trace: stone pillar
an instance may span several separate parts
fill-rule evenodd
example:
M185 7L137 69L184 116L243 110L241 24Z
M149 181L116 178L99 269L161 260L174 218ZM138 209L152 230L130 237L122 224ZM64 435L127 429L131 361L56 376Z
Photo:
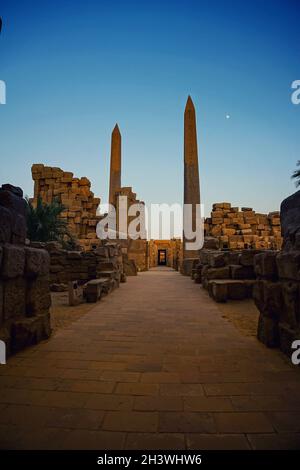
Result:
M190 96L189 96L186 104L184 116L184 204L192 204L192 227L194 232L196 228L196 205L200 203L200 192L199 179L198 158L197 141L196 126L196 117L194 105ZM198 250L186 250L185 243L192 240L188 240L187 241L183 233L183 265L188 265L193 263L184 260L191 260L199 257L199 253ZM183 267L182 272L187 270Z
M121 187L121 136L119 128L117 124L113 130L111 140L111 149L110 172L110 176L109 199L109 204L115 204L115 194Z

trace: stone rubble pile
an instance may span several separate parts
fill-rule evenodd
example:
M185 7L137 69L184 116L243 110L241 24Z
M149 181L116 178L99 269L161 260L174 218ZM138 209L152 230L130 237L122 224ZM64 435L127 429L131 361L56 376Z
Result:
M239 250L247 248L258 249L280 249L282 244L280 221L280 216L279 212L272 212L267 215L265 214L256 213L252 208L243 207L240 211L238 207L232 207L230 203L225 202L223 203L217 203L213 204L213 209L211 213L211 217L206 219L204 226L206 236L210 236L218 238L220 248L226 248L234 250Z
M210 296L217 302L225 302L230 299L233 300L239 300L251 297L253 287L255 280L254 262L255 256L259 251L255 250L227 251L202 249L200 252L199 260L194 261L194 266L192 270L192 277L196 283L201 283L203 287L207 290Z
M25 347L36 343L49 337L51 332L49 310L51 302L49 286L49 268L50 260L47 251L30 247L25 245L26 233L26 202L23 198L23 193L21 189L10 185L3 185L0 189L0 339L6 343L7 355L15 352Z

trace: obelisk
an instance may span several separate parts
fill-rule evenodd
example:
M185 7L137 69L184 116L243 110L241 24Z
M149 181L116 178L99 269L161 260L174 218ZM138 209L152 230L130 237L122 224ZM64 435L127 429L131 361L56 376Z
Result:
M109 203L113 205L115 204L115 192L121 188L121 136L118 124L116 124L113 130L111 138L111 148L110 171L110 175L109 198Z
M186 104L184 116L184 204L188 204L192 205L192 218L191 225L194 232L196 229L196 205L200 203L200 189L199 180L198 157L196 123L196 116L194 104L190 96L189 96ZM188 240L183 232L183 265L185 260L199 257L199 250L186 250L186 242L193 242L193 240ZM187 266L192 263L185 263L186 267L183 266L183 270L187 270ZM184 206L183 211L185 217L186 210Z

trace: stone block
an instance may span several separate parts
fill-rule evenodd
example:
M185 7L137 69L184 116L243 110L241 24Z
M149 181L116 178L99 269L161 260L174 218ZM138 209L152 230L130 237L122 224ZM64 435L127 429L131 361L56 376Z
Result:
M294 329L300 328L300 283L291 281L281 282L282 290L282 296L283 300L282 307L281 318L280 316L282 322L286 323Z
M47 277L39 277L33 280L29 280L27 284L26 299L26 315L30 317L38 315L44 313L49 310L51 304L50 287L49 282Z
M243 250L240 256L240 264L244 266L253 266L254 264L254 256L260 252L257 250Z
M254 260L254 269L257 276L260 277L270 279L276 279L278 276L277 268L276 259L278 253L275 251L270 251L264 252L255 255Z
M4 294L3 283L0 279L0 328L4 321Z
M50 316L48 312L47 314L39 315L37 317L21 319L13 322L11 332L11 337L12 351L16 352L28 346L36 344L42 340L49 338L51 333L50 320Z
M8 320L12 318L25 315L26 284L26 280L21 277L7 280L3 284L4 293L3 298L3 304L4 320Z
M45 250L38 249L29 247L25 247L26 260L25 263L25 273L27 277L33 278L39 275L46 275L49 273L50 265L50 258L49 253Z
M296 236L300 231L300 190L299 190L287 198L281 203L280 212L281 228L284 241L283 244L283 250L289 250L294 249L294 247Z
M12 231L12 235L11 242L15 244L20 244L24 245L25 244L27 228L26 222L26 218L22 215L21 214L13 213Z
M215 268L211 268L207 269L206 274L206 276L208 280L215 279L226 279L230 277L230 271L228 266L224 266L226 267Z
M230 265L230 266L230 275L232 279L240 279L238 280L247 279L255 279L255 275L253 266L232 265Z
M211 291L211 295L216 302L226 302L228 297L227 283L222 283L214 281L210 281L210 282L212 285ZM209 291L211 290L209 289L208 289Z
M277 264L278 274L280 278L285 279L295 280L300 281L300 251L290 251L288 252L282 252L278 253L276 260Z
M210 266L213 267L222 267L226 265L226 254L223 252L218 252L220 253L212 254L210 257Z
M262 314L260 314L258 323L257 336L258 340L260 341L268 347L273 348L279 346L279 331L278 322L272 318L266 317Z
M283 305L282 288L282 284L278 282L273 282L269 280L257 280L254 285L253 292L253 298L256 305L259 311L266 316L274 319L278 322L280 317L282 313Z
M18 246L9 244L5 244L3 248L2 272L2 278L9 279L14 278L23 275L25 266L25 248Z
M2 206L0 206L0 243L8 243L11 241L12 225L13 222L12 217L12 213L6 208Z
M300 330L298 329L295 330L285 323L282 322L278 324L279 330L279 346L281 351L285 354L290 357L294 351L295 350L291 348L292 344L295 340L299 340L300 336Z
M17 195L13 192L12 191L3 189L3 185L1 189L0 187L0 206L2 206L25 217L26 213L26 201L21 197Z

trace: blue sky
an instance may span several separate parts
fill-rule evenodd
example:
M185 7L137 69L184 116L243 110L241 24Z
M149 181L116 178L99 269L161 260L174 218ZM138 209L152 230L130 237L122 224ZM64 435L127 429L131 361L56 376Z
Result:
M132 187L146 203L181 202L183 190L183 113L188 93L192 96L197 113L199 160L202 200L208 213L213 202L228 201L240 206L251 206L261 213L279 209L280 200L296 190L290 176L300 158L300 107L291 103L291 82L300 78L300 0L204 1L156 1L82 0L70 1L25 1L1 0L0 13L4 21L0 42L0 79L7 83L7 105L0 105L0 182L9 182L22 187L25 194L31 195L33 188L30 169L32 162L58 166L79 176L91 178L93 191L106 202L107 198L111 131L117 121L122 134L123 160L122 185Z

